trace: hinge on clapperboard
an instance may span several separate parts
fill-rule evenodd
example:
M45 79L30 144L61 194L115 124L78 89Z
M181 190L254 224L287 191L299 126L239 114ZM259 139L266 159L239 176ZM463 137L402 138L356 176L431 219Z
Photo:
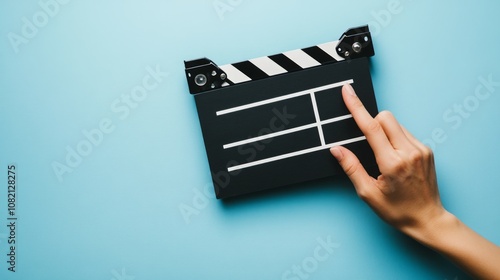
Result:
M343 85L352 84L370 114L376 115L378 111L369 69L369 58L375 54L368 26L362 26L345 31L339 40L304 48L219 66L207 58L185 61L185 71L189 89L195 101L215 192L217 198L226 198L259 191L313 180L339 174L343 171L327 150L335 145L345 145L356 154L370 174L376 174L376 163L369 145L342 101L340 92Z
M226 72L218 66L211 60L207 58L201 58L193 60L184 61L185 67L185 71L190 93L195 94L208 91L230 85L234 84ZM335 49L336 55L329 53L333 57L329 57L324 61L322 61L321 65L340 61L346 59L355 59L361 57L369 57L374 56L374 49L368 25L358 27L349 29L343 33L336 45ZM287 69L287 73L303 69L301 68L296 68L294 69ZM306 53L313 47L302 49Z

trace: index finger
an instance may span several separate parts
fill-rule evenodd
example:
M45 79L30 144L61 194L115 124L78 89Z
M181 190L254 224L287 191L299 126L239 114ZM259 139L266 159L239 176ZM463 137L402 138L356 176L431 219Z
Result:
M345 84L342 89L342 94L344 102L351 113L356 123L365 136L377 159L380 166L379 160L390 160L394 152L394 150L382 127L377 120L372 117L366 109L350 84Z

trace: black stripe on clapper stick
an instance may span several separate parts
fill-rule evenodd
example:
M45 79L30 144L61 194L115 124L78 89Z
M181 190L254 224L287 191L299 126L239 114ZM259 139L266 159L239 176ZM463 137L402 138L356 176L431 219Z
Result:
M320 48L318 46L314 46L312 47L306 48L302 49L302 50L321 64L324 64L332 61L336 61L332 57Z
M232 65L239 70L251 79L253 80L257 80L268 77L266 73L249 61L238 62Z
M293 61L283 54L278 54L270 56L269 57L269 58L285 69L288 72L292 72L300 70L302 70L302 67L301 67Z

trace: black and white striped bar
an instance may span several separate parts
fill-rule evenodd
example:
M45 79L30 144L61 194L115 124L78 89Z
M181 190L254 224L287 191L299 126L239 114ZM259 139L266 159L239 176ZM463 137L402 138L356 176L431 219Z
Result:
M219 67L227 74L227 79L234 84L257 80L278 75L302 70L334 62L338 62L345 59L341 57L335 51L338 41L331 42L307 48L294 50L270 56L266 56L237 63L224 65ZM224 83L223 86L229 86L231 83Z

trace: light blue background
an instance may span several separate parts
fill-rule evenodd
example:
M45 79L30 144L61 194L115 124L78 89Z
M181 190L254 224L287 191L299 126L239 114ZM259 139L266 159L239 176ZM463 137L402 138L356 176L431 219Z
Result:
M499 183L500 86L458 125L442 117L455 104L469 102L482 77L500 81L500 1L417 1L401 0L397 12L389 12L390 1L219 1L235 7L219 16L212 1L72 1L66 4L16 52L8 39L11 32L22 35L23 17L30 19L41 9L37 1L1 1L0 6L0 274L1 279L282 279L283 273L312 256L320 238L329 238L341 245L309 275L309 279L469 279L461 271L438 254L420 245L386 225L360 200L347 180L328 179L224 202L214 199L209 172L193 98L188 92L184 74L183 60L206 56L220 65L336 40L349 27L371 23L377 55L372 60L372 76L380 109L390 109L403 124L421 140L431 139L433 129L443 129L447 140L434 146L442 201L446 207L483 236L500 245ZM71 173L64 174L61 183L52 169L53 162L65 163L66 146L74 147L85 138L81 131L95 129L104 118L110 119L115 128ZM17 273L7 272L6 169L13 162L18 168ZM126 117L112 111L111 105L123 95L129 95L148 73L146 67L157 67L170 74ZM201 208L186 219L179 209L187 206Z

